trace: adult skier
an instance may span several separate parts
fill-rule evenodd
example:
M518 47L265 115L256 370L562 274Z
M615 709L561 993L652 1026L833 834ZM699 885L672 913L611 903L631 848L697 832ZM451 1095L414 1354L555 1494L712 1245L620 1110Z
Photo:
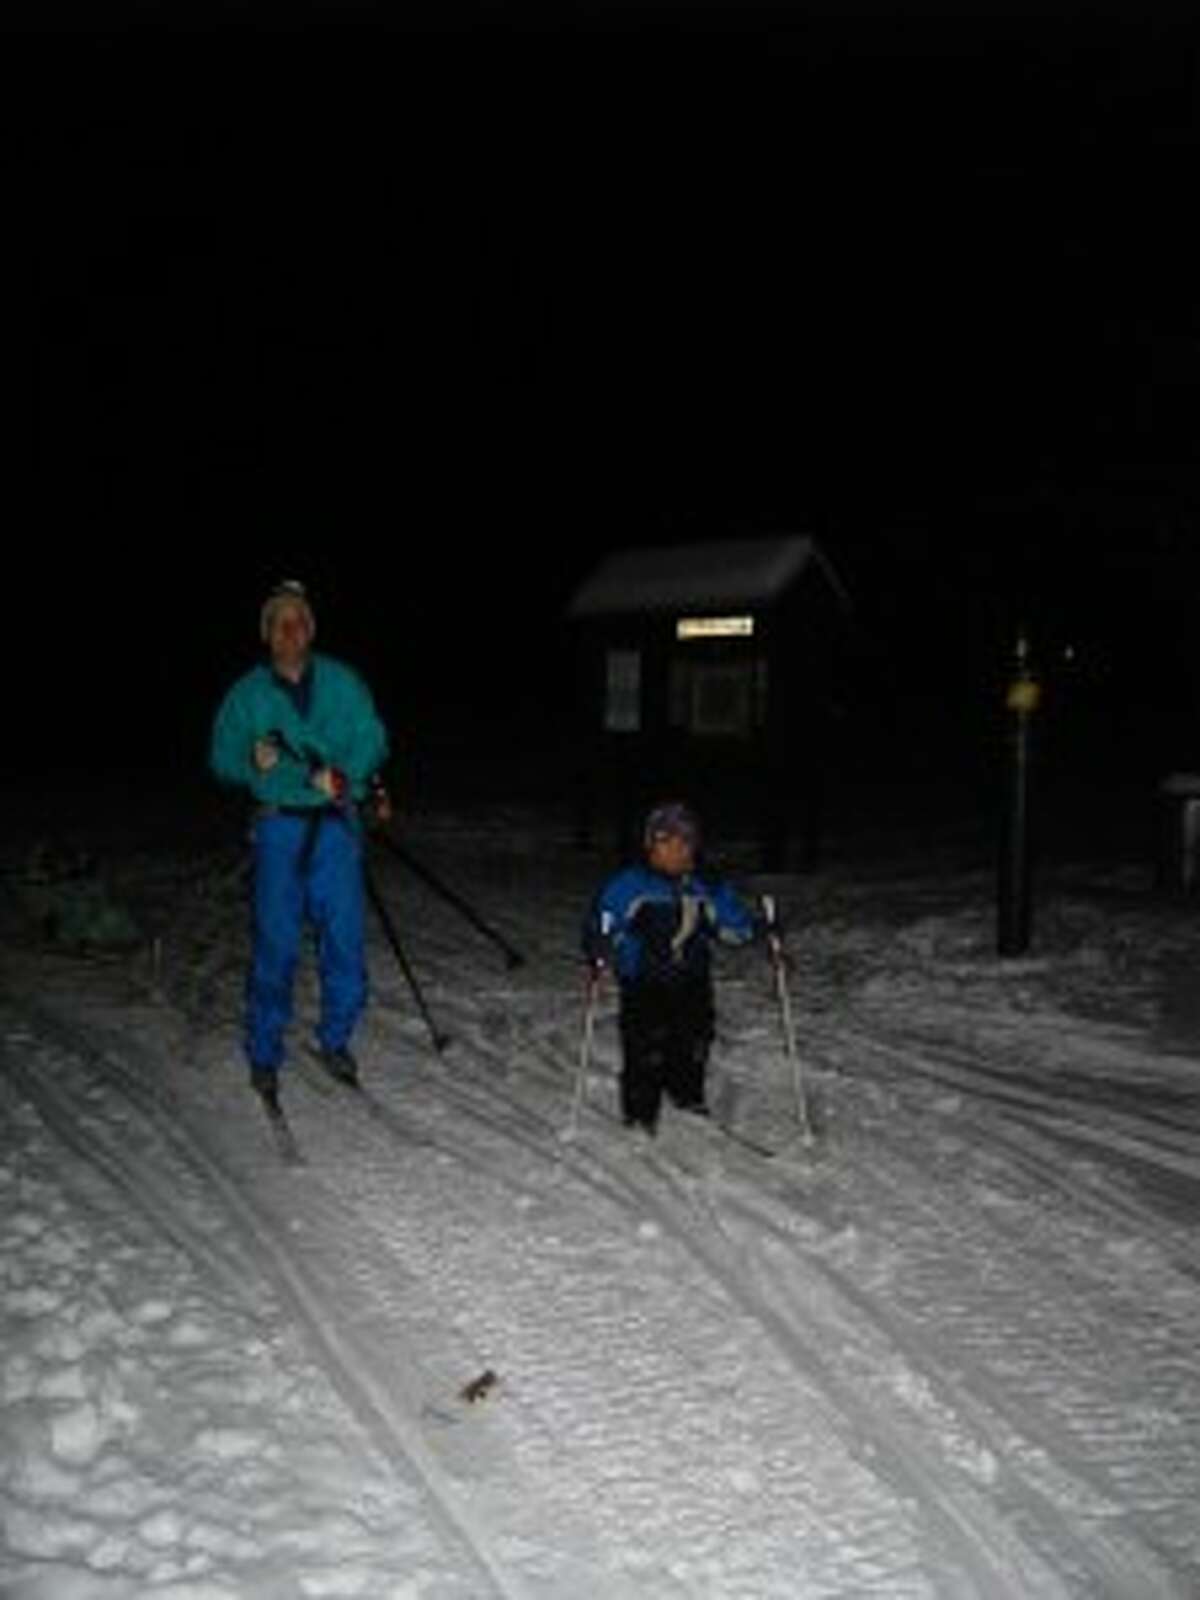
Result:
M253 952L248 984L245 1041L251 1084L270 1109L277 1107L278 1075L284 1059L284 1036L291 1016L293 984L306 918L316 926L321 1008L315 1037L321 1061L333 1076L354 1084L359 1073L349 1042L367 1001L362 835L354 820L354 804L366 797L369 779L387 754L388 740L367 685L349 665L312 649L316 623L304 585L288 580L271 591L261 609L260 630L268 658L235 681L216 714L210 750L211 769L222 782L247 788L254 801Z
M656 1132L664 1095L680 1110L707 1116L704 1075L716 1025L710 949L714 939L740 945L766 933L766 928L728 884L712 879L695 868L701 830L693 812L681 802L664 802L649 812L644 829L644 861L622 868L599 887L585 919L582 949L595 974L613 968L619 984L622 1057L619 1100L625 1125L651 1135Z

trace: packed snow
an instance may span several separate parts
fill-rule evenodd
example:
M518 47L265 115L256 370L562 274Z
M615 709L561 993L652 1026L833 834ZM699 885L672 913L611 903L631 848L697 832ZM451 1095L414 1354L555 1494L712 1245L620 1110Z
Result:
M316 994L311 959L301 975L284 1098L297 1160L287 1161L247 1084L238 1038L248 938L244 853L238 839L194 839L188 853L95 840L93 871L137 937L87 942L44 913L55 871L26 838L5 860L0 1075L0 1587L7 1600L489 1600L489 1596L664 1600L1180 1599L1200 1593L1200 1066L1199 936L1192 904L1155 892L1144 862L1041 871L1031 951L1016 960L995 955L995 882L985 859L931 850L863 861L847 850L807 876L756 876L749 846L719 840L725 863L746 894L774 893L786 918L794 1057L774 975L760 947L720 955L712 1127L668 1114L656 1146L634 1145L617 1121L615 997L604 994L589 1040L576 940L586 898L613 862L547 814L491 811L408 818L405 844L501 937L493 939L378 845L371 866L420 989L421 1006L376 922L371 925L372 1007L358 1037L363 1094L326 1084L307 1055Z

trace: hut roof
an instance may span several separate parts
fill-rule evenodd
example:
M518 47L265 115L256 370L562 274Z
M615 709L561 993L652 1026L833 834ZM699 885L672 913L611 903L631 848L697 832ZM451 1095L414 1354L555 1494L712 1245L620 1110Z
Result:
M769 604L779 598L809 567L819 567L844 603L849 604L846 593L815 540L805 534L779 536L721 540L689 545L635 548L616 552L604 559L574 594L568 608L569 615L579 617L714 606Z

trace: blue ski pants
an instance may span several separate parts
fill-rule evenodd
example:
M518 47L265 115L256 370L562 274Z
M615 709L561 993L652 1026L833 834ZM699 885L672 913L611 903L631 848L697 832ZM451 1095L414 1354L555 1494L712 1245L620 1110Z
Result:
M306 921L311 921L316 931L320 995L317 1041L322 1049L345 1048L367 1001L362 834L334 812L323 812L316 822L303 815L268 813L257 818L254 831L253 954L247 993L246 1050L253 1066L279 1068L284 1057L284 1035L291 1017L293 986Z

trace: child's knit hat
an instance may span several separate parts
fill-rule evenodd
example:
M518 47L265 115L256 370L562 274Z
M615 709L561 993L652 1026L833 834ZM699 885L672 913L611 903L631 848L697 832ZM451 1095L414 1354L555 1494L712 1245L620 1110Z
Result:
M649 849L656 839L675 837L681 838L695 850L700 843L700 825L696 814L682 801L664 801L652 808L646 819L643 838L645 848Z

